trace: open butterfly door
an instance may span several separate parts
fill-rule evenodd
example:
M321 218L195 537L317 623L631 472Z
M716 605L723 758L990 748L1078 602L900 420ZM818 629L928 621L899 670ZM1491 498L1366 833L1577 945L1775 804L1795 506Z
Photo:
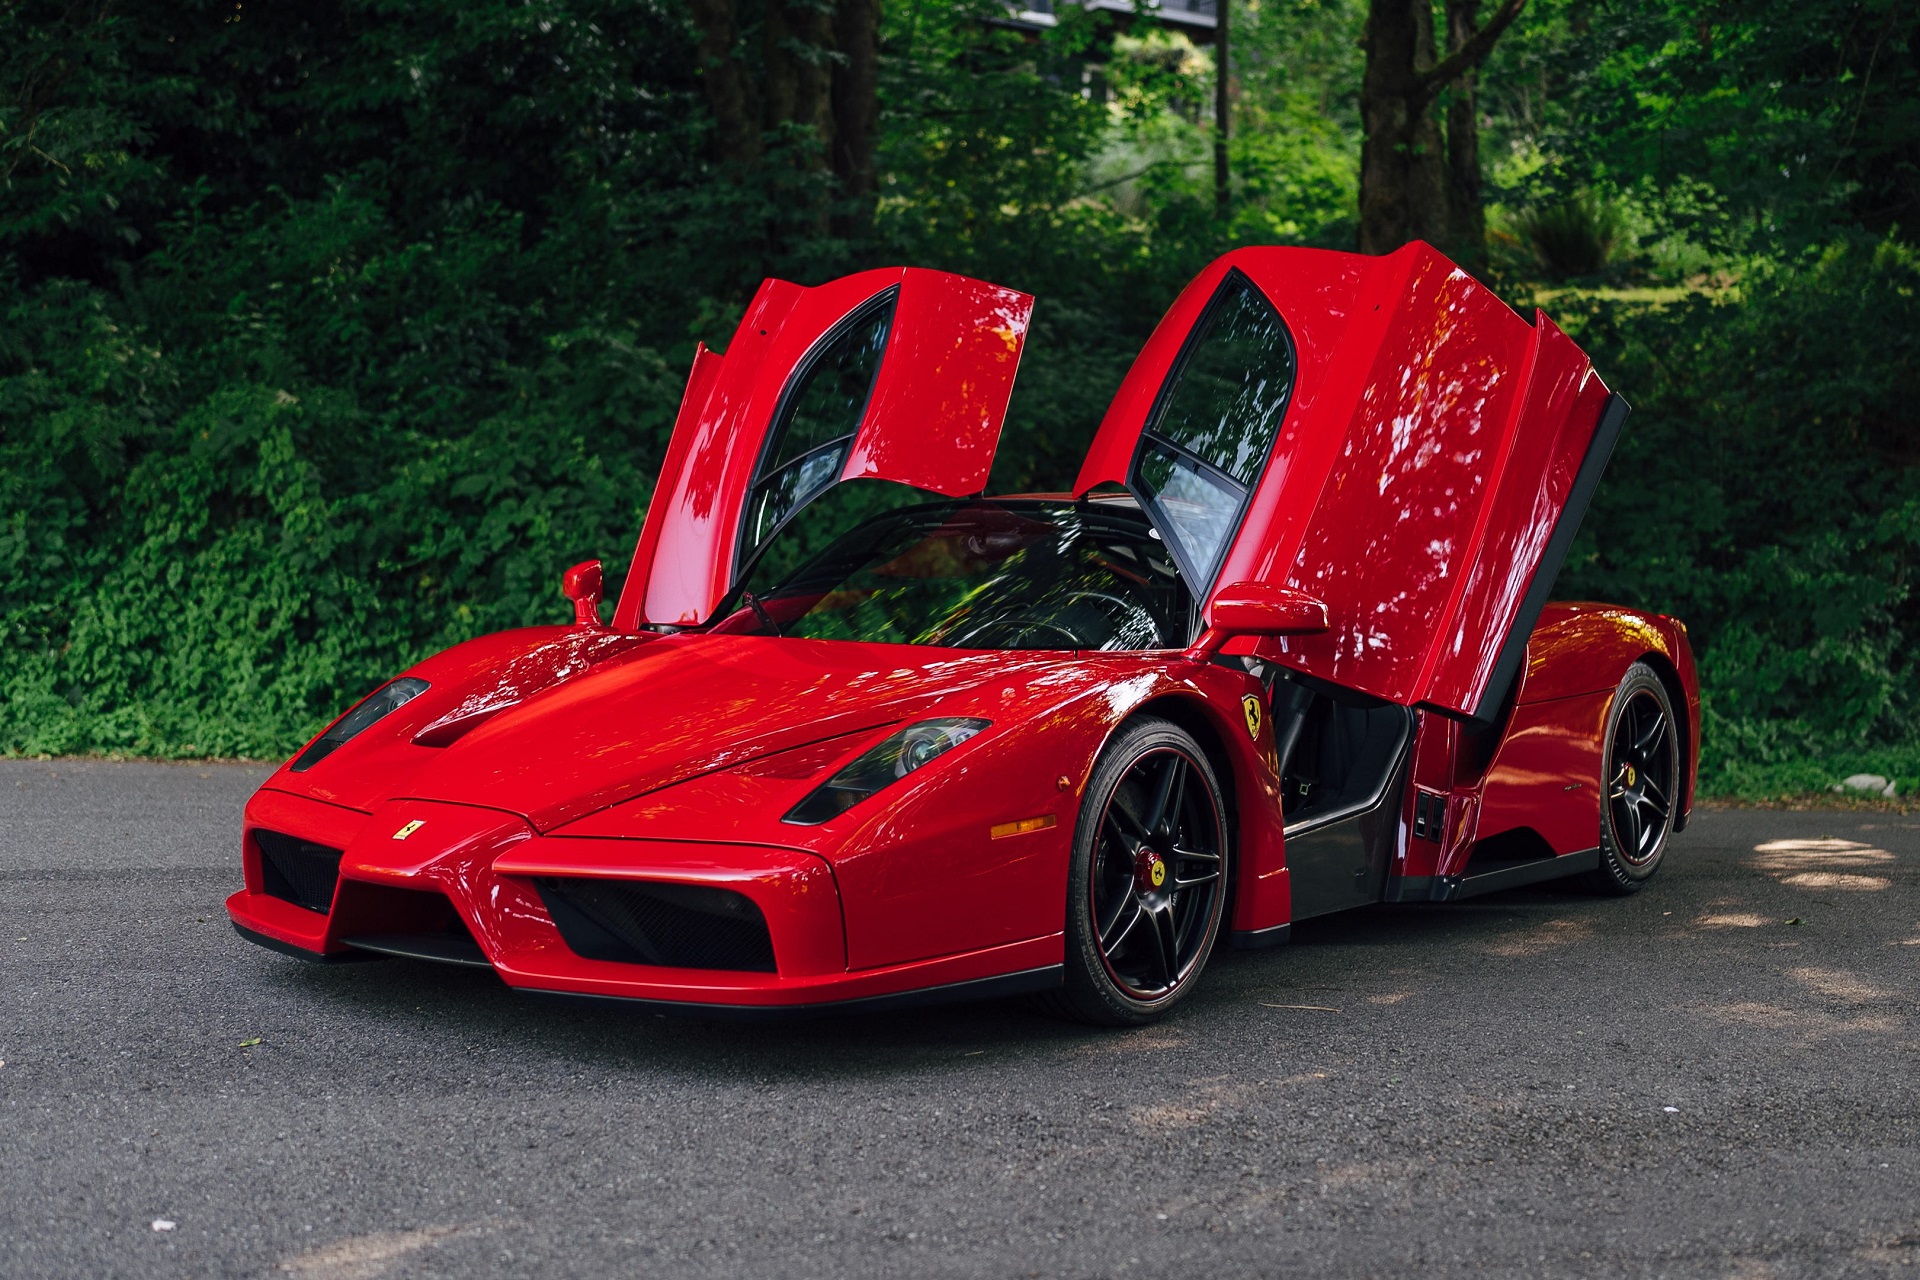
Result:
M613 624L624 631L650 624L691 625L706 620L759 549L806 505L840 481L872 477L958 498L985 488L1033 306L1031 296L960 276L908 267L867 271L810 289L774 279L762 283L724 355L699 349Z
M1108 410L1075 486L1079 494L1105 482L1124 484L1144 504L1208 611L1221 588L1246 582L1291 588L1326 604L1326 632L1263 639L1256 651L1285 667L1381 699L1481 722L1495 717L1515 677L1526 643L1624 421L1627 406L1604 387L1585 355L1542 314L1531 325L1429 246L1417 242L1383 258L1300 248L1244 248L1217 261L1185 290L1150 338Z

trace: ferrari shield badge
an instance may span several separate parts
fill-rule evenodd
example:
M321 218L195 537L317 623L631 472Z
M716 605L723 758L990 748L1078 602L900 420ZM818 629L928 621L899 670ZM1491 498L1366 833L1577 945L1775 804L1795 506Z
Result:
M392 839L397 840L405 840L424 825L424 821L416 819L408 822L393 834Z
M1258 738L1263 716L1262 705L1259 696L1250 694L1243 697L1242 702L1245 720L1250 735L1254 740Z

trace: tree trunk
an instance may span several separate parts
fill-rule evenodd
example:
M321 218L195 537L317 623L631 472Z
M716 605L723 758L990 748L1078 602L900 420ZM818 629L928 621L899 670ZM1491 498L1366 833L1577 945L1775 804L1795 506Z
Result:
M875 190L874 149L877 115L879 0L763 0L757 58L741 47L739 0L688 0L699 37L697 50L703 94L715 124L709 153L721 164L752 166L762 161L770 134L800 146L803 167L833 174L838 195L831 211L824 202L813 217L819 231L857 237L870 225Z
M1447 130L1448 206L1448 236L1445 246L1454 259L1473 271L1483 270L1486 263L1486 230L1482 191L1482 176L1478 152L1477 69L1465 71L1449 87ZM1479 0L1447 0L1449 54L1459 52L1477 32Z
M834 233L846 238L859 238L870 228L877 185L874 169L874 147L877 118L879 0L840 0L835 15L835 35L842 62L835 67L832 86L833 166L842 202L834 220Z
M1388 253L1412 239L1439 241L1446 237L1446 207L1440 131L1430 109L1432 98L1423 78L1433 63L1432 9L1427 0L1373 0L1365 35L1366 60L1361 103L1364 136L1361 166L1361 210L1359 246L1363 253Z
M764 90L764 126L770 130L793 124L812 132L819 143L818 163L825 168L832 148L833 117L830 92L834 38L832 10L802 0L769 2L763 27Z
M1216 0L1216 79L1214 155L1215 211L1217 219L1226 221L1230 213L1230 172L1228 146L1230 135L1230 0Z
M745 68L735 54L737 26L734 0L690 0L691 12L700 34L697 52L703 94L715 125L710 148L715 159L723 163L751 164L760 157L759 103Z
M1450 35L1448 57L1435 63L1432 9L1429 0L1372 0L1365 36L1366 64L1362 85L1361 110L1364 133L1360 181L1359 249L1368 253L1389 253L1410 240L1421 239L1443 246L1454 242L1449 158L1432 106L1443 88L1476 70L1527 0L1506 0L1487 26L1468 32L1456 46ZM1475 189L1477 193L1477 129L1472 129L1474 150L1466 153L1475 166Z

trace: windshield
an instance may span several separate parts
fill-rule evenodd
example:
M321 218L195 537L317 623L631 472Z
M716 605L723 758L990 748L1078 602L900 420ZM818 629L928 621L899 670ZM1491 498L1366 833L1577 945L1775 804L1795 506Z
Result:
M716 616L715 631L962 648L1120 650L1175 648L1187 644L1192 601L1169 555L1137 508L1114 504L1059 501L972 499L921 504L868 519L782 580L766 569L777 557L759 559Z

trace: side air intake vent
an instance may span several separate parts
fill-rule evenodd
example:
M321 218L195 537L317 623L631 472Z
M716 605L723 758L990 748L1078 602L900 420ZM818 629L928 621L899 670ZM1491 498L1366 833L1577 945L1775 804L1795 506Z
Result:
M769 931L761 911L751 899L730 890L654 882L558 877L536 879L536 887L569 948L585 958L683 968L770 972L776 969Z
M309 910L324 914L331 910L342 851L273 831L256 829L253 835L262 855L264 890L268 894Z

